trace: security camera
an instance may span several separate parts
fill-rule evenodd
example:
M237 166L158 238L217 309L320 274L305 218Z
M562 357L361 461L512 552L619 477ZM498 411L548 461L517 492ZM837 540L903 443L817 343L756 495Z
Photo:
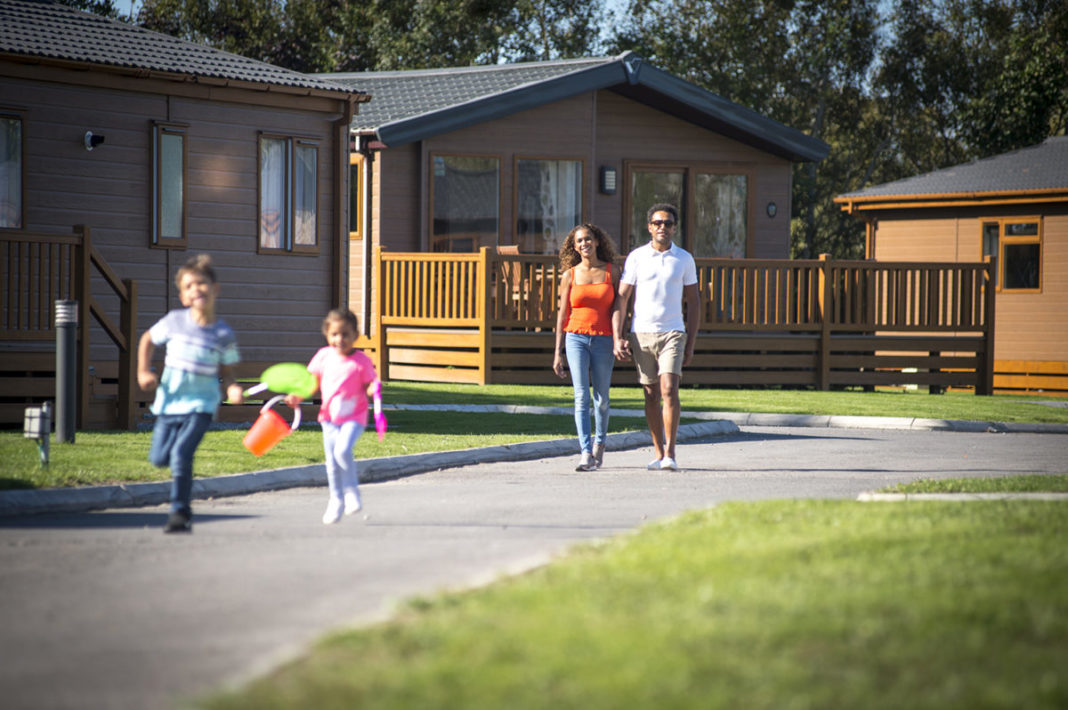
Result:
M93 148L105 142L105 136L101 135L95 135L90 131L86 131L84 138L84 145L87 151L92 151Z

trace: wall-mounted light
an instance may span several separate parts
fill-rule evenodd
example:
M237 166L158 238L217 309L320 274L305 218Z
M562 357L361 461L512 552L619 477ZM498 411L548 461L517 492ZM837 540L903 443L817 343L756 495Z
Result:
M105 136L101 135L95 135L90 131L86 131L84 138L84 146L87 151L91 151L99 145L105 142Z
M766 213L769 218L774 218L777 213L777 206L775 202L769 202L766 207Z
M616 193L617 175L617 169L603 165L600 169L600 191L602 194L611 195Z

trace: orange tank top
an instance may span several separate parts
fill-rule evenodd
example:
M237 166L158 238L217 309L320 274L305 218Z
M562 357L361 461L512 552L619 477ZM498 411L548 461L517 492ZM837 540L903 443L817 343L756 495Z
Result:
M603 283L578 285L574 283L574 268L571 269L572 277L572 285L570 289L570 316L564 330L572 333L590 335L612 335L611 317L615 296L611 275L611 263L606 265L606 279Z

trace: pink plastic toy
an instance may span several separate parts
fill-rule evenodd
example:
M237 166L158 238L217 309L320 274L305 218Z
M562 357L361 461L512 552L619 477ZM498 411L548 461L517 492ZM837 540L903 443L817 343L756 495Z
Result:
M373 395L373 405L375 425L376 430L379 441L383 441L387 428L387 421L386 417L382 411L381 386L381 381L376 380Z

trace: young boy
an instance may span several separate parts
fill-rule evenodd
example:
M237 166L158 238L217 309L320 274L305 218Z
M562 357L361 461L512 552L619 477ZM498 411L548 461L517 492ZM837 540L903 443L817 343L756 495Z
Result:
M192 461L195 451L221 403L220 378L230 400L235 403L243 402L243 390L234 380L231 366L239 361L235 335L228 325L216 316L215 303L219 290L210 256L202 254L191 258L177 271L176 280L180 301L185 308L172 310L140 338L138 350L138 383L145 392L157 391L151 411L157 415L149 457L150 462L157 467L170 466L172 474L171 512L164 529L165 533L191 532ZM165 368L160 379L151 368L155 347L166 345Z

